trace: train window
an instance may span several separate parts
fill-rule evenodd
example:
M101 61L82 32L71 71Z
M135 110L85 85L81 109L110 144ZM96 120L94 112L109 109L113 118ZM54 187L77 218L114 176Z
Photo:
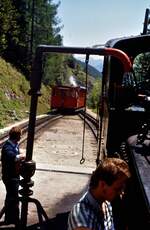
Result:
M72 91L71 94L72 97L75 97L76 95L75 91Z
M150 96L150 52L144 52L146 53L141 53L134 57L133 62L133 66L134 74L130 73L125 73L120 86L119 82L114 82L112 90L113 90L113 93L111 92L113 96L111 103L113 106L126 107L136 103L136 90L134 89L138 89L138 91L141 95L142 94Z
M59 96L60 95L60 91L56 88L57 89L53 89L53 96Z
M52 91L52 95L55 96L56 93L54 88Z
M79 94L80 93L76 92L76 98L78 98ZM82 96L82 95L81 94L81 96Z
M137 81L137 85L140 92L147 95L150 95L150 52L145 52L147 53L141 53L135 57L133 64L133 68L135 73L135 76Z
M56 96L60 96L61 95L61 91L59 90L58 91L57 89Z
M70 96L70 91L69 90L65 92L65 96L68 97Z
M134 60L133 64L133 68L136 76L137 81L140 82L146 79L150 79L150 52L145 52L147 53L142 53L137 56L136 57Z

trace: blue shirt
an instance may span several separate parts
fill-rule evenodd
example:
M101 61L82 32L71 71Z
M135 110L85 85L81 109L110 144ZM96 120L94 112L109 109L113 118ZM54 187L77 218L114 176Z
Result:
M19 175L18 174L16 171L16 159L17 159L16 157L19 153L19 149L18 144L14 144L11 140L7 140L4 144L2 148L2 153L1 157L2 165L2 179L6 181L11 179L14 178L18 178Z
M106 201L103 205L103 212L98 202L92 195L89 191L84 194L84 195L74 206L69 215L68 222L68 230L72 230L78 227L85 227L94 230L114 230L114 227L112 215L112 208L109 202Z

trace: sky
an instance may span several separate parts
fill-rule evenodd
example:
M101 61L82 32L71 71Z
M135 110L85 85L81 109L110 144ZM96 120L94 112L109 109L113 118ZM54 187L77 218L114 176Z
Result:
M61 22L59 25L63 27L60 32L63 37L63 46L84 47L91 47L97 45L105 44L109 40L115 38L127 36L138 35L143 32L143 26L146 8L150 8L150 0L60 0L60 5L58 8L58 13L57 15ZM53 0L53 3L58 3L59 0Z

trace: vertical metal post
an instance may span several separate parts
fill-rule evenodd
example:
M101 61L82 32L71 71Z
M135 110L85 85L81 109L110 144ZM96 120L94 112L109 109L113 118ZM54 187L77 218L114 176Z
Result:
M33 41L34 35L33 37L34 33L34 22L35 8L35 0L32 0L32 14L31 29L31 34L30 43L30 47L31 61L33 57Z
M150 16L150 11L147 7L145 14L144 24L143 29L143 34L142 32L143 35L148 33L148 26L150 22L149 14Z
M30 86L31 88L29 92L29 95L31 95L31 97L30 111L29 120L28 133L27 142L26 157L26 161L32 160L33 149L34 135L36 118L36 114L37 108L38 98L41 94L40 90L41 88L42 70L42 54L41 50L37 49L33 65L32 73L30 82Z
M33 68L30 82L30 86L31 88L29 92L29 95L31 95L31 100L30 111L29 120L28 133L27 142L26 155L26 159L22 169L21 175L23 178L21 185L23 187L19 192L22 196L20 200L22 202L21 211L21 216L20 225L21 229L26 229L27 221L28 210L28 206L29 198L33 193L30 189L34 184L34 183L31 179L31 178L34 174L35 173L36 165L34 161L32 161L33 148L34 136L35 129L36 115L37 106L38 100L38 96L40 96L41 95L40 90L41 86L42 68L42 53L37 50L35 59L33 64Z

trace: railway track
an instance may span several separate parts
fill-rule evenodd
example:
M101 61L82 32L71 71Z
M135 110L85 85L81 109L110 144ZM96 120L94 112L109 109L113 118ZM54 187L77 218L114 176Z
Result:
M41 117L37 117L36 121L35 132L35 140L37 140L41 134L45 131L59 119L64 117L64 115L58 114L48 114L50 115L45 115ZM78 114L81 119L89 127L93 134L96 141L97 143L97 129L98 125L97 120L88 113L81 112ZM28 121L25 121L19 124L22 130L22 137L19 144L21 148L23 148L25 151L27 138L28 128ZM9 132L10 128L6 129L5 130L0 136L0 148L1 150L2 146L8 137ZM41 164L39 162L39 170L45 170L41 168ZM55 172L57 167L58 172L59 170L57 166L55 169L52 167L51 171L55 170ZM71 174L71 170L64 170L70 172ZM76 172L76 168L72 171ZM1 161L0 163L0 169L1 167ZM82 135L81 138L84 138ZM46 166L46 165L44 167L48 168ZM62 168L61 171L63 170ZM82 133L82 130L81 131ZM82 144L83 146L83 143Z
M87 125L88 125L92 132L95 137L96 141L98 141L98 129L99 127L98 120L88 113L86 112L81 111L79 114L79 117L83 120L84 120Z
M58 114L57 115L53 115L49 114L50 115L45 115L41 117L37 117L36 121L35 134L35 135L39 134L37 133L44 128L49 124L62 117L62 115ZM28 121L25 121L19 124L20 128L21 126L22 133L22 137L20 143L19 143L20 145L26 141L27 139L28 125ZM7 139L9 134L9 130L11 129L6 129L0 136L0 149L1 149L4 143Z
M62 172L72 172L69 168L74 168L73 172L77 173L77 170L73 167L78 167L78 174L82 168L90 167L89 168L95 167L95 161L97 150L97 139L95 134L96 133L96 129L93 124L89 121L87 117L85 120L82 114L82 119L79 113L78 115L67 115L63 117L53 126L49 126L49 128L45 130L44 134L35 141L34 147L34 151L33 155L40 164L43 164L43 170L46 165L51 165L50 170L56 170L53 168L59 168L58 171L61 169ZM44 158L40 159L43 152L47 153L49 160L49 164ZM82 155L84 155L85 161L81 163ZM86 125L85 135L84 133L84 122ZM43 149L40 154L39 149ZM91 127L95 132L91 131ZM93 152L92 157L90 151ZM49 147L51 150L50 152ZM39 152L39 157L38 155Z
M48 124L52 123L58 119L62 118L64 116L60 114L54 114L56 115L48 114L50 115L45 115L41 117L37 117L36 121L35 134L36 135L38 135L38 132L45 128ZM98 121L88 113L84 113L82 110L79 114L79 116L83 121L85 118L85 123L90 127L96 139L97 139L97 135ZM27 139L28 125L28 121L25 121L18 125L21 127L22 131L22 138L20 142L20 144L24 143ZM2 146L7 139L8 138L9 130L10 129L6 129L1 135L0 133L0 148L1 150Z
M54 218L58 213L62 214L68 211L72 206L75 201L76 201L87 186L90 175L95 167L96 147L97 142L90 129L88 125L86 126L85 145L85 152L84 154L85 160L84 164L80 164L82 145L83 120L77 115L71 116L64 116L58 115L60 119L50 118L51 121L47 118L45 125L41 124L36 128L38 137L34 140L34 148L33 159L36 163L36 170L35 174L32 179L34 179L33 196L40 201L49 218ZM35 210L35 207L29 207L28 226L30 226L38 222L37 217ZM1 191L0 196L0 204L2 208L4 196L5 191L2 183L0 180L0 187ZM21 147L23 146L25 151L25 144L21 143ZM23 132L27 131L27 126ZM50 125L53 123L54 125Z
M62 117L62 115L58 114L57 115L53 115L49 114L50 115L46 115L39 117L37 117L36 121L35 134L35 138L37 138L37 137L42 130L46 127L47 127L47 125L51 124ZM25 144L26 145L28 129L28 121L21 122L23 123L17 124L21 127L22 131L22 137L19 143L20 146L24 148ZM0 136L0 151L4 143L8 138L10 128L6 128ZM1 178L1 159L0 161L0 180Z

